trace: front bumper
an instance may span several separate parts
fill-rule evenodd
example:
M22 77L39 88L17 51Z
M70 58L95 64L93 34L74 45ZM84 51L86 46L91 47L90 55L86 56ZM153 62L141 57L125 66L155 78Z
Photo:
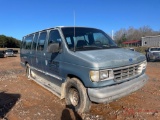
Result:
M160 60L160 56L155 56L151 59L156 60Z
M110 86L108 86L101 88L88 88L88 94L91 101L98 103L108 103L114 100L118 99L131 93L134 92L144 86L144 85L147 81L148 80L148 76L144 73L144 74L140 76L129 81L127 81L123 83Z
M10 57L11 56L16 56L13 54L7 54L5 55Z

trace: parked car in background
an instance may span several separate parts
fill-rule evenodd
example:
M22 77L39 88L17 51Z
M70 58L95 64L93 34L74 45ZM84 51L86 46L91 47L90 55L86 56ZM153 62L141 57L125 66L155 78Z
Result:
M5 51L7 56L15 56L14 51L13 53L13 49L8 49Z
M129 50L134 51L136 50L133 48L129 48Z
M6 53L3 49L1 52L0 50L0 58L4 58L7 57Z
M13 50L13 52L14 54L18 54L18 50Z
M135 49L133 48L124 48L131 51L135 51Z
M146 55L147 61L149 61L154 60L152 61L160 60L160 47L150 47L152 48L148 48L146 51Z

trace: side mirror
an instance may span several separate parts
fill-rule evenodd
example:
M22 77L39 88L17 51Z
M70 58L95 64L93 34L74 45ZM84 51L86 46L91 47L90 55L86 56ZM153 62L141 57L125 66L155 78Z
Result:
M47 52L52 53L60 52L59 51L59 43L53 43L49 45L47 49Z

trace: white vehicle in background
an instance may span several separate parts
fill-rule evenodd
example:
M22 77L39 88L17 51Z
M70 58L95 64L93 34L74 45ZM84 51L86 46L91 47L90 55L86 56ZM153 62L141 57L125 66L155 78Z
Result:
M146 51L146 57L148 61L154 60L152 61L160 60L160 47L150 47L152 48L148 48Z
M134 51L136 50L133 48L129 48L129 50Z
M6 52L6 56L15 56L15 55L13 51L13 49L8 49L4 52Z
M133 48L125 48L125 49L133 51L135 51L135 49Z

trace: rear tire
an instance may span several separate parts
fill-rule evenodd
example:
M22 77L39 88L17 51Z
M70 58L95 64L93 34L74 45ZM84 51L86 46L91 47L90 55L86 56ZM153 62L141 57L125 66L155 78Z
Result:
M30 68L29 64L26 64L26 75L29 80L30 78Z
M68 79L65 87L66 88L65 99L67 106L75 111L79 112L77 113L81 113L88 112L90 109L91 103L88 97L88 95L86 89L80 81L79 79L75 78L70 78L72 79Z
M4 58L7 58L7 55L4 55Z

